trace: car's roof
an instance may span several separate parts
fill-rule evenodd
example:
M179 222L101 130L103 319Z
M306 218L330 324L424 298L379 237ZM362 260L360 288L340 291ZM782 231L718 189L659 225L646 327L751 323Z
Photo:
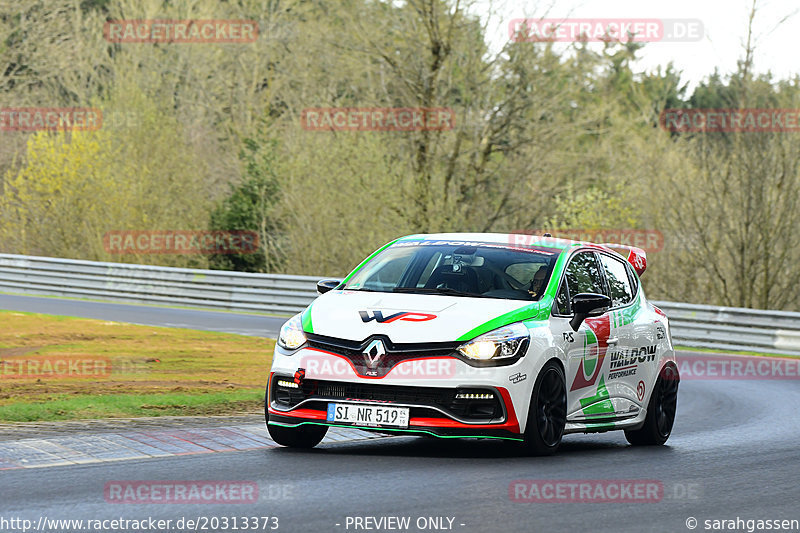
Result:
M521 246L542 247L561 250L566 250L573 247L592 243L573 240L520 233L438 233L436 234L418 234L406 236L399 239L399 241L414 241L418 240L431 241L446 240L476 242L499 243Z

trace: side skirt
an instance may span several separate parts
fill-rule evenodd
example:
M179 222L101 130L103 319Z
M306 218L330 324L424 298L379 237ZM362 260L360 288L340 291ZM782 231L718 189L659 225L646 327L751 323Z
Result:
M644 423L646 416L646 410L641 409L636 417L623 420L615 419L596 420L591 422L567 422L565 429L564 434L585 433L594 433L618 430L624 430L639 429Z

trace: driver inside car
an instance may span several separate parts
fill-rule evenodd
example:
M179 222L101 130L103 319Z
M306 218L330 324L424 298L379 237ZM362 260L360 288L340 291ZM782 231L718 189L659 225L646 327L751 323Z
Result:
M528 290L529 294L534 298L536 298L544 288L543 285L546 278L546 266L542 265L536 272L530 282Z

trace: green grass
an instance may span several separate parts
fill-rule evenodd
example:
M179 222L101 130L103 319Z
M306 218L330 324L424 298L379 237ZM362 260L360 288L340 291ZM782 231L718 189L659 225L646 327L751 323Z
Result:
M0 312L0 421L38 421L94 418L213 415L263 412L263 392L266 384L274 340L215 332L134 325L114 322L8 311ZM55 369L73 365L89 364L88 369L71 373Z

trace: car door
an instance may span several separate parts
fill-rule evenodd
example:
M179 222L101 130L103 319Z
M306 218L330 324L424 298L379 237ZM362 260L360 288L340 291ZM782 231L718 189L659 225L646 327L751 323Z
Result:
M570 300L578 293L596 293L603 294L607 292L601 266L595 253L590 250L581 250L572 255L565 270L553 310L553 330L561 332L563 336L565 353L567 357L566 377L568 410L568 420L575 421L587 418L606 418L615 411L605 384L604 374L607 370L606 355L610 330L609 314L605 312L597 316L588 317L581 325L577 332L573 332L568 323L572 314Z
M645 311L638 290L634 290L633 278L630 265L620 257L610 253L598 252L597 256L602 267L608 295L612 301L612 305L608 312L609 318L609 346L606 356L608 371L605 378L606 388L614 406L615 418L620 419L636 416L642 407L645 383L651 383L649 367L655 364L656 354L656 344L650 340L655 336L655 324L647 320Z

